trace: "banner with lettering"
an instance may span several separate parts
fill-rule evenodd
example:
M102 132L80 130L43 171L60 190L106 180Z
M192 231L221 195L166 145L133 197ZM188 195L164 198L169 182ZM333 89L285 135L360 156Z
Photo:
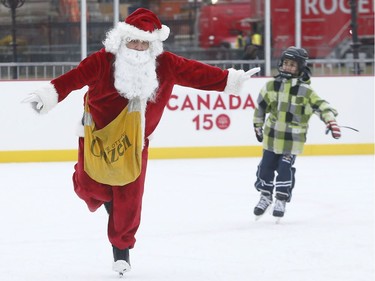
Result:
M218 92L202 91L178 86L174 87L173 92L159 124L150 139L150 148L237 146L260 146L253 133L252 120L257 98L260 90L270 78L255 78L250 79L246 89L238 96L233 96ZM45 86L49 81L0 81L0 100L1 104L7 105L0 110L0 115L6 136L0 139L0 151L15 151L68 150L77 149L77 124L81 122L82 114L82 101L86 88L73 93L46 115L38 115L31 111L26 104L20 102L31 90ZM343 129L341 138L337 141L325 133L325 125L315 115L311 118L307 140L307 144L361 144L374 142L374 76L362 76L332 77L312 77L312 87L320 97L330 102L339 112L337 120L339 124L356 128L359 132ZM357 115L355 105L362 100L360 114Z
M150 139L152 147L180 147L203 146L218 146L249 145L253 136L252 116L256 105L256 99L262 85L255 82L258 79L253 79L252 84L254 90L249 86L238 96L212 91L203 91L179 86L175 86L160 123L158 127Z

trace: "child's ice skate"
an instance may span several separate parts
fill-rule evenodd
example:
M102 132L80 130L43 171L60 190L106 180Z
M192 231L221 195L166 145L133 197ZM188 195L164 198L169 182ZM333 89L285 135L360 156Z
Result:
M254 213L256 217L255 219L258 220L260 219L272 204L272 195L270 194L265 193L261 193L260 199L258 203L254 209Z

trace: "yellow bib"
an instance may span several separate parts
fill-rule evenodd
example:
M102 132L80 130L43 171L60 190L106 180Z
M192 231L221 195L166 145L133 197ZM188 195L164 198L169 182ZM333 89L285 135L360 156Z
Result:
M91 178L98 182L114 186L120 186L125 185L134 181L139 177L141 171L142 157L142 149L143 143L142 139L141 110L140 101L136 100L130 101L127 107L125 107L119 115L105 127L99 130L95 130L95 124L89 111L88 103L86 98L85 106L84 127L84 170Z

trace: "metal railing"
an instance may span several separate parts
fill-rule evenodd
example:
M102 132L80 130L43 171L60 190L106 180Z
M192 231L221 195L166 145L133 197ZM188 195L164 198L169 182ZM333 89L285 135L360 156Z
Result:
M374 59L312 59L307 62L310 68L313 76L338 76L361 75L374 75ZM265 60L254 60L250 61L246 60L206 60L208 61L200 60L203 62L213 65L217 66L223 69L229 68L242 69L247 70L251 68L259 66L264 69L265 64ZM276 61L272 64L271 75L275 75L278 73L276 64L278 63ZM264 76L264 71L260 72L260 76Z
M9 80L13 79L26 80L36 80L51 79L63 74L77 66L79 62L27 62L25 63L0 63L0 80ZM309 65L312 71L312 76L337 76L360 75L374 75L374 59L314 59L309 61ZM223 69L231 68L248 70L248 69L259 66L264 69L265 61L263 60L254 60L250 61L246 60L201 60L202 62L219 67ZM277 74L276 62L274 62L271 72L271 76ZM264 76L264 72L262 69L262 72L257 75Z
M79 64L76 62L29 62L25 63L0 63L0 80L5 80L14 79L14 75L16 72L16 77L21 80L26 79L26 80L35 79L50 79L58 76L63 74L77 66Z

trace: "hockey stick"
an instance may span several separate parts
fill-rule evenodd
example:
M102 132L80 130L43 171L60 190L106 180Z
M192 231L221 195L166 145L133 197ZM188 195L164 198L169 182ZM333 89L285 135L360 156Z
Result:
M358 132L360 131L352 127L346 126L339 126L337 127L349 129L354 131ZM330 128L326 128L325 134L327 134L332 130Z
M345 128L358 132L360 131L356 129L355 128L347 126L338 126L341 128Z

